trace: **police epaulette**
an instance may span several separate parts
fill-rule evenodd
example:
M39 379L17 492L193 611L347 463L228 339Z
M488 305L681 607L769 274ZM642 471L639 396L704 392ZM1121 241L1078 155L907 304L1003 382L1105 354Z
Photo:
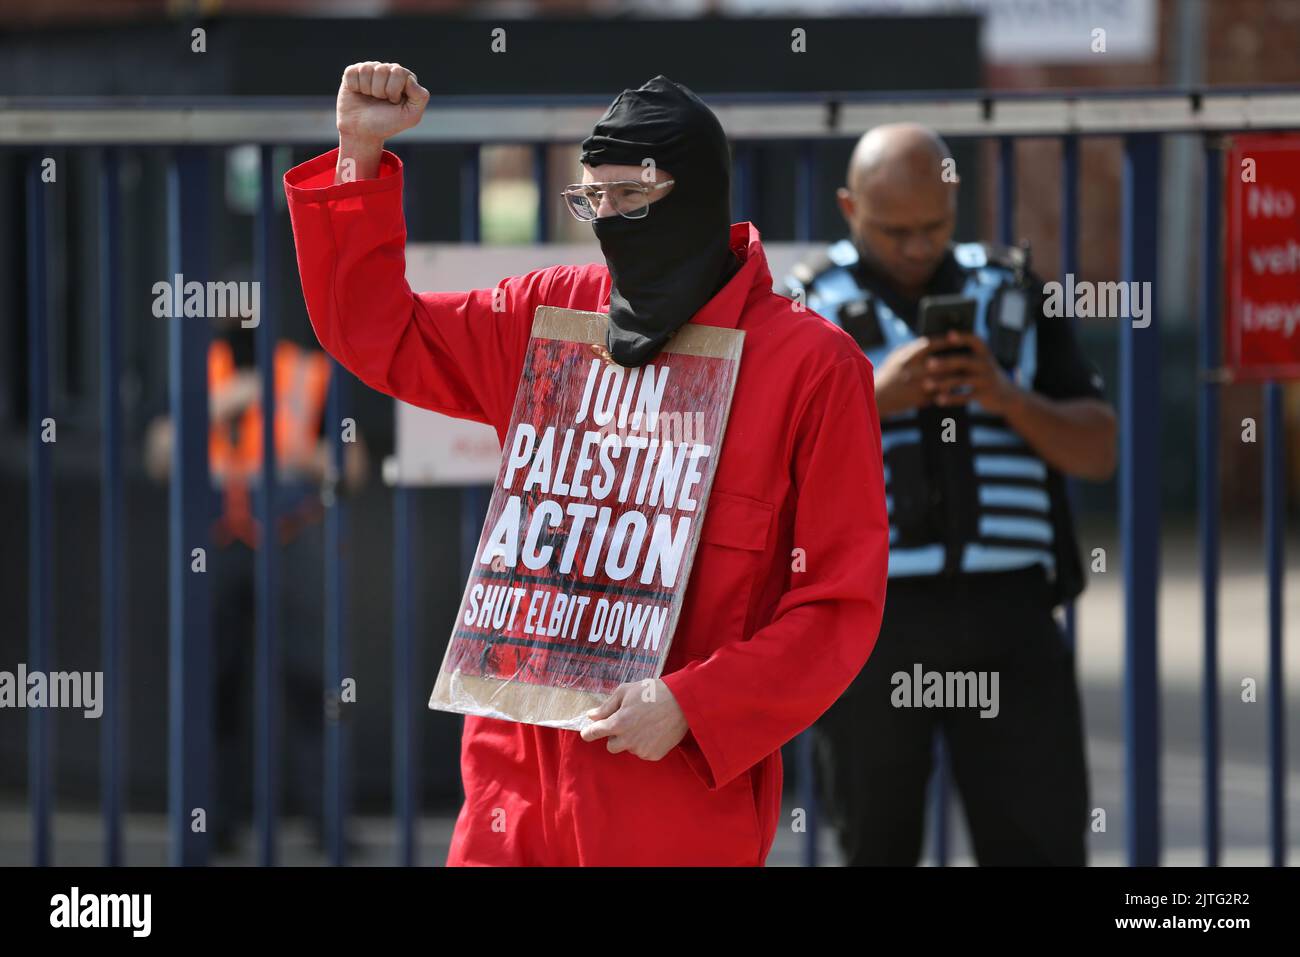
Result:
M992 265L1001 267L1020 274L1029 271L1030 253L1028 245L1012 246L997 243L981 241L979 245L984 250L987 261Z
M981 241L979 245L984 250L987 260L991 264L1008 268L1014 268L1023 261L1023 251L1019 248L996 243Z
M794 265L791 269L791 276L807 288L821 275L830 270L836 268L836 264L825 251L821 251Z

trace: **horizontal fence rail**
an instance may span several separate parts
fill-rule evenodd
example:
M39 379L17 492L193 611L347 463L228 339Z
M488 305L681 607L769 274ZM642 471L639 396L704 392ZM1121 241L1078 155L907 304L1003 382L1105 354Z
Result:
M967 91L913 94L723 94L708 99L732 140L816 139L855 136L873 125L904 120L922 123L947 136L1030 136L1216 132L1300 128L1300 94L1293 90L1215 88L1210 90L995 94ZM323 98L186 99L171 106L162 98L130 102L58 97L0 97L0 144L220 144L236 142L315 144L336 138L334 100ZM398 143L578 142L587 135L609 101L606 97L558 98L434 97L419 125L392 138Z

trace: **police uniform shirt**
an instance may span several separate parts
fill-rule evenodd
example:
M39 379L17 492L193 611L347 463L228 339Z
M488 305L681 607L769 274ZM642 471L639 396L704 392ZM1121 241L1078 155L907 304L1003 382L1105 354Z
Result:
M972 403L946 406L929 405L882 419L882 448L885 458L891 528L890 578L1007 570L1043 565L1054 582L1057 601L1069 600L1082 588L1081 570L1062 478L1000 417ZM1068 320L1042 316L1042 282L1028 273L1024 285L1017 280L1020 251L973 243L950 246L919 297L906 299L880 271L862 262L850 240L841 240L815 262L798 266L788 283L789 294L805 293L807 306L851 333L879 370L893 350L916 334L920 301L924 296L963 294L977 298L977 329L998 355L1010 351L1000 364L1019 386L1056 400L1103 397L1103 381L1083 355ZM1028 292L1025 310L1036 318L995 348L993 334L1000 322L1002 290L1015 286Z

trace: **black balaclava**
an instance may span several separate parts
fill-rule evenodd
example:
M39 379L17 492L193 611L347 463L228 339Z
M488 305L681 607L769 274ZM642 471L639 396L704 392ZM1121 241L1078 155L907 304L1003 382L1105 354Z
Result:
M675 181L667 196L652 202L645 218L633 220L614 214L592 222L613 281L607 346L615 361L624 366L639 366L651 360L674 334L726 283L738 265L730 249L730 155L724 131L713 113L691 90L660 75L635 90L626 90L617 97L582 144L581 163L591 166L606 164L642 166L648 158Z

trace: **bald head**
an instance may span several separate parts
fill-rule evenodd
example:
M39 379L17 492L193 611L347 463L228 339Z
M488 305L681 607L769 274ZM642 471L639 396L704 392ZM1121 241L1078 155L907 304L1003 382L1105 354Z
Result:
M918 296L942 259L955 227L956 186L951 154L945 142L933 130L912 122L876 126L861 137L852 153L848 170L848 185L837 193L840 205L862 259L893 281L904 294Z
M932 182L942 182L943 160L952 158L945 142L932 130L916 123L896 123L878 126L866 132L859 140L850 159L847 181L850 189L856 193L874 179L884 177L900 180L928 180Z

